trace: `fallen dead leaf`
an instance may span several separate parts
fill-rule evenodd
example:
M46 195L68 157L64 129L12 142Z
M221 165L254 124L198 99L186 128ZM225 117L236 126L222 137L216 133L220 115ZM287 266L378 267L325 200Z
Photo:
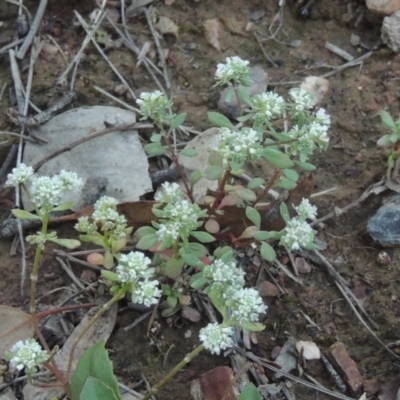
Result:
M30 315L20 309L3 305L0 305L0 358L4 357L6 351L9 351L12 346L18 341L27 339L33 337L34 330L30 322Z
M214 18L216 19L212 19L206 20L204 21L205 35L206 39L213 47L219 51L221 51L221 47L220 40L223 34L223 29L221 24L218 18Z
M165 5L170 6L176 1L174 0L165 0Z
M308 341L298 341L296 344L296 348L299 353L302 353L302 355L305 360L309 360L320 359L321 356L320 351L318 347L314 342Z
M155 26L163 35L166 34L171 34L175 36L176 37L178 37L179 33L179 27L170 19L166 17L161 16L160 15L159 20Z
M225 16L221 17L222 22L224 23L226 27L231 33L243 36L248 36L249 34L246 30L247 21L245 20L241 20L235 15L231 15L229 16Z

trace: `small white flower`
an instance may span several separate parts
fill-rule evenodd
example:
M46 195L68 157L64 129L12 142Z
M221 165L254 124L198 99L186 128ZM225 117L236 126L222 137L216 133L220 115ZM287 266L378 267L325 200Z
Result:
M306 129L308 129L308 137L321 148L325 149L328 147L329 139L329 138L327 134L328 126L327 126L315 121L313 121L308 125Z
M256 114L254 118L265 119L265 117L268 119L281 116L284 109L285 102L282 97L273 92L264 92L266 93L258 94L252 97L252 103L251 105L252 109Z
M231 313L231 318L237 321L242 326L248 323L257 322L260 314L265 312L267 308L257 290L253 288L242 288L234 293L231 298L227 300L227 305L231 307L232 315Z
M33 176L34 172L32 167L30 166L26 166L25 164L21 163L18 167L14 168L13 167L12 173L8 174L6 183L4 184L7 186L18 186L19 184L26 183Z
M163 202L171 202L173 203L183 198L184 194L180 187L177 183L173 183L167 182L162 184L162 187L160 191L159 189L154 197L156 201Z
M240 84L244 86L249 86L251 83L250 74L251 76L251 71L249 67L248 68L249 61L243 60L237 56L227 57L225 64L219 63L217 67L215 74L215 78L217 82L217 85L226 85L234 83L236 84Z
M300 204L296 207L297 206L294 207L296 211L298 214L299 218L304 219L309 219L313 220L316 218L317 212L317 207L311 204L309 200L305 198L303 198Z
M315 117L316 122L317 122L323 125L328 125L329 127L331 123L331 119L329 115L327 114L325 109L324 108L321 108L316 112Z
M24 341L19 341L13 345L10 351L6 353L6 356L9 361L11 366L16 368L19 370L26 368L28 373L35 373L36 367L47 361L49 357L46 351L42 349L38 343L33 339L28 339Z
M120 280L124 283L133 282L137 282L141 278L148 279L154 275L154 268L149 267L152 261L142 253L137 251L135 252L131 252L127 254L121 254L118 260L118 264L116 268L116 272Z
M289 90L289 94L294 103L294 109L296 112L300 112L305 111L311 109L314 105L314 96L309 92L302 88L293 88Z
M167 116L169 108L171 105L169 101L161 91L157 90L153 92L143 92L136 101L140 108L143 118L141 119L151 118L159 122L166 116Z
M233 346L233 342L232 337L234 332L232 327L228 327L221 324L215 323L210 323L205 327L200 330L199 337L203 344L205 348L211 352L219 355L221 351L229 348Z
M143 304L149 307L154 304L157 304L161 295L162 295L162 290L159 289L159 281L155 280L150 281L146 279L146 280L138 282L138 287L132 291L132 303Z
M173 222L169 222L161 224L160 225L156 233L160 241L161 240L162 241L168 238L169 238L173 241L177 240L180 235L180 232L182 228L182 226L180 222L175 222L171 221Z
M89 218L87 216L83 216L78 218L78 222L75 224L74 228L79 232L83 233L92 234L96 232L98 228L96 224L90 222Z
M81 189L83 185L83 183L82 179L78 177L76 173L63 170L62 169L60 173L58 176L60 179L64 188L64 191L77 191Z
M280 245L284 246L290 250L298 250L302 246L306 246L313 243L316 232L306 221L302 221L296 218L292 218L287 224L284 230L284 235L280 239Z
M245 273L242 269L237 267L234 261L226 263L219 259L216 259L212 264L204 266L203 272L204 276L209 284L214 284L218 283L225 284L222 286L229 285L236 287L234 288L239 288L243 286L245 282L244 277Z
M62 184L59 178L55 176L51 178L47 176L39 176L41 177L34 176L30 188L31 200L33 204L40 208L45 204L50 206L54 206L59 205L62 199L64 192Z

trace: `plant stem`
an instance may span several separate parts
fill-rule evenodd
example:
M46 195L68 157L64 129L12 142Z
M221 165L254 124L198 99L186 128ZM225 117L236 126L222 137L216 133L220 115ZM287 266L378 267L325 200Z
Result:
M243 111L241 105L240 97L238 92L238 88L237 84L233 84L233 89L235 96L236 101L237 103L239 114L239 116L241 116L243 115Z
M157 393L159 389L160 389L184 367L204 349L204 345L199 345L197 348L190 353L179 363L162 379L154 386L150 389L150 391L141 399L144 400L149 400L153 395Z
M268 184L258 195L256 199L253 203L252 205L255 206L269 191L272 187L276 180L280 175L281 174L281 170L277 168L276 168L273 175L270 180Z
M68 382L70 376L74 353L76 349L77 345L82 338L93 325L112 305L124 296L126 292L126 288L121 288L107 303L103 304L99 310L75 340L71 348L68 363L66 375L66 381Z
M225 186L226 182L229 177L231 171L230 167L226 169L224 174L222 178L220 179L219 183L216 197L209 212L210 216L214 214L225 192Z

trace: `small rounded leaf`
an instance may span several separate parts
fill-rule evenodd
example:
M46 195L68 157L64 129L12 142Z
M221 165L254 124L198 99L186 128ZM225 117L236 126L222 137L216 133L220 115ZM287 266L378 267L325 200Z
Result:
M195 150L190 148L186 148L179 152L179 155L181 155L189 157L194 157L198 155L199 153Z
M217 180L221 178L223 174L223 169L221 166L213 165L215 166L210 166L205 169L204 172L204 177L209 180L213 181Z
M157 156L165 154L166 150L162 147L160 143L150 143L143 147L148 155L153 156Z
M204 227L206 231L212 234L218 233L220 230L220 226L216 220L212 218L211 218L205 223Z
M260 250L260 253L263 258L268 261L271 262L275 260L276 256L275 250L269 244L265 242L262 242Z
M255 208L247 206L245 212L247 217L258 229L259 231L261 224L261 218L260 214Z
M248 182L247 187L252 190L257 188L264 184L265 184L265 180L263 178L257 177Z

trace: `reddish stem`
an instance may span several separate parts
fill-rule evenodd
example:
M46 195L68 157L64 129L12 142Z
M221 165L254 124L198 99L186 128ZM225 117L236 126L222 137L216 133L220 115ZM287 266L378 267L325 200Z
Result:
M209 211L209 216L214 215L217 208L221 201L223 196L225 193L225 186L226 182L229 177L231 170L231 168L227 168L229 169L226 169L224 174L220 181L219 180L219 185L217 190L217 194L215 199L210 210Z
M281 172L280 169L276 168L272 177L270 180L269 184L259 193L255 201L254 201L252 205L255 206L269 191L272 187L276 180L279 176Z

